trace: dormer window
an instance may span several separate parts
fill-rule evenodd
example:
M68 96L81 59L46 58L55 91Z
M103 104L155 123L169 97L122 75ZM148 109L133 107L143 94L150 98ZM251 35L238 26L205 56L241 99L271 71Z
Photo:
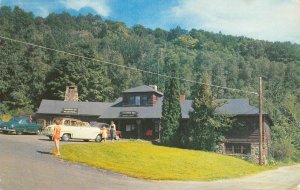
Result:
M135 97L134 96L130 96L129 99L129 105L134 105L135 103Z
M149 103L149 96L145 95L132 95L130 96L125 96L124 99L124 105L139 106L147 106Z
M148 97L146 95L142 95L144 96L141 96L141 105L147 105L148 103Z
M129 96L129 105L133 105L140 106L141 104L141 96Z
M163 96L163 93L159 92L156 87L155 87L143 85L141 86L129 89L125 91L123 91L123 97L122 106L126 107L135 106L152 106L157 102L158 98L159 98Z
M140 96L135 96L135 105L139 105L137 106L141 105L141 101L139 100L141 100Z

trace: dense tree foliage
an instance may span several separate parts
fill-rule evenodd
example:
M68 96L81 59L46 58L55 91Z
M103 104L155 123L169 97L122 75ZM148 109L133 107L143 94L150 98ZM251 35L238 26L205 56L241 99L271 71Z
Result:
M166 80L164 97L163 99L162 110L161 133L160 137L161 143L166 145L173 146L177 146L179 145L181 121L182 119L179 96L180 97L179 83L179 79L172 79L170 78ZM178 77L178 73L179 67L178 63L176 61L176 56L174 53L170 53L167 57L166 59L166 63L170 69L169 74L169 75L174 77Z
M60 99L67 84L79 84L80 100L89 101L112 101L119 96L121 91L140 84L158 84L159 90L164 91L165 78L163 77L125 68L126 66L166 74L170 69L166 59L168 52L175 52L174 61L179 64L179 76L189 80L196 80L206 72L210 76L212 84L256 92L258 88L258 77L264 77L264 111L270 113L276 128L273 140L274 144L285 141L293 148L300 149L300 135L299 131L300 111L300 45L287 42L270 42L207 32L202 30L193 29L188 31L179 27L166 31L159 28L152 30L139 25L129 28L123 23L108 20L104 20L100 17L91 15L74 17L66 13L60 14L51 14L45 18L37 17L18 8L0 7L0 35L80 55L104 61L93 61L2 39L0 39L0 113L5 113L11 111L22 113L34 112L43 98ZM257 104L257 97L248 93L212 88L213 95L217 98L249 98L253 104ZM188 99L193 99L192 84L183 81L180 85L180 93L186 95ZM106 62L117 64L121 66L111 65Z
M221 114L216 114L215 112L217 105L215 98L212 93L210 86L206 84L210 84L210 80L208 75L204 73L202 81L205 85L195 85L194 90L194 98L192 106L193 111L188 114L190 118L188 124L188 128L187 132L185 136L185 146L189 148L202 150L211 151L215 150L217 144L222 137L224 133L231 125L231 121L230 116L226 116Z
M195 97L192 105L193 111L189 113L190 118L188 126L189 126L188 145L191 148L211 151L215 149L217 136L214 123L216 123L214 119L214 114L216 107L215 101L211 91L210 86L206 85L197 85L195 91ZM208 75L204 75L203 83L208 84L210 83L208 77Z

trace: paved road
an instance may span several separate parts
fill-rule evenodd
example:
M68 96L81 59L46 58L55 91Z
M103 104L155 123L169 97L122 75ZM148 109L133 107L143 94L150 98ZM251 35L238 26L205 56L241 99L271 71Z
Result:
M156 189L189 190L221 190L252 190L256 189L271 190L300 190L300 165L289 167L284 167L277 170L264 172L254 176L239 179L227 180L223 180L211 182L193 182L153 181L141 180L124 176L107 171L93 168L84 165L72 163L60 160L49 154L49 150L53 148L53 143L43 136L27 135L4 135L0 134L0 190L10 190L14 189L19 190L54 189L58 190L63 189L81 190L86 189L112 190L116 189L129 190L152 190ZM85 143L83 142L75 142L78 143Z

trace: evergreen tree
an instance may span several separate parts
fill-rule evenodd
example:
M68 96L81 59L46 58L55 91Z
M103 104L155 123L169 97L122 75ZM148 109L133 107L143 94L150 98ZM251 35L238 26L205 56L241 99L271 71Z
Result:
M195 98L192 105L193 111L189 113L190 118L188 126L189 130L188 138L186 146L193 149L197 149L211 151L215 149L217 141L219 140L224 130L228 128L231 124L231 120L227 116L223 115L219 115L215 114L215 110L217 106L215 99L212 94L211 89L209 85L209 81L208 74L205 74L203 78L203 85L199 85L195 86Z
M180 96L179 85L179 81L176 79L170 79L166 81L165 85L165 89L163 102L162 109L162 120L161 139L161 143L167 145L171 146L175 146L178 145L179 141L179 137L178 130L179 129L182 116L181 117L181 112L179 96ZM173 65L171 72L173 73L173 76L178 76L178 65L174 59L173 57L168 57L167 59L167 63L168 65L168 61L171 65Z

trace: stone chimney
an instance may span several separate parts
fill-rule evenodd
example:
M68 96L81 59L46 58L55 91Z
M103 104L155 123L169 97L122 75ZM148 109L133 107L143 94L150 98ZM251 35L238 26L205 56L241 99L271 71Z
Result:
M180 95L180 101L182 101L186 99L185 95Z
M156 92L158 89L157 85L149 85L149 87L153 88Z
M76 85L72 86L66 86L65 100L63 101L79 101L78 90Z

